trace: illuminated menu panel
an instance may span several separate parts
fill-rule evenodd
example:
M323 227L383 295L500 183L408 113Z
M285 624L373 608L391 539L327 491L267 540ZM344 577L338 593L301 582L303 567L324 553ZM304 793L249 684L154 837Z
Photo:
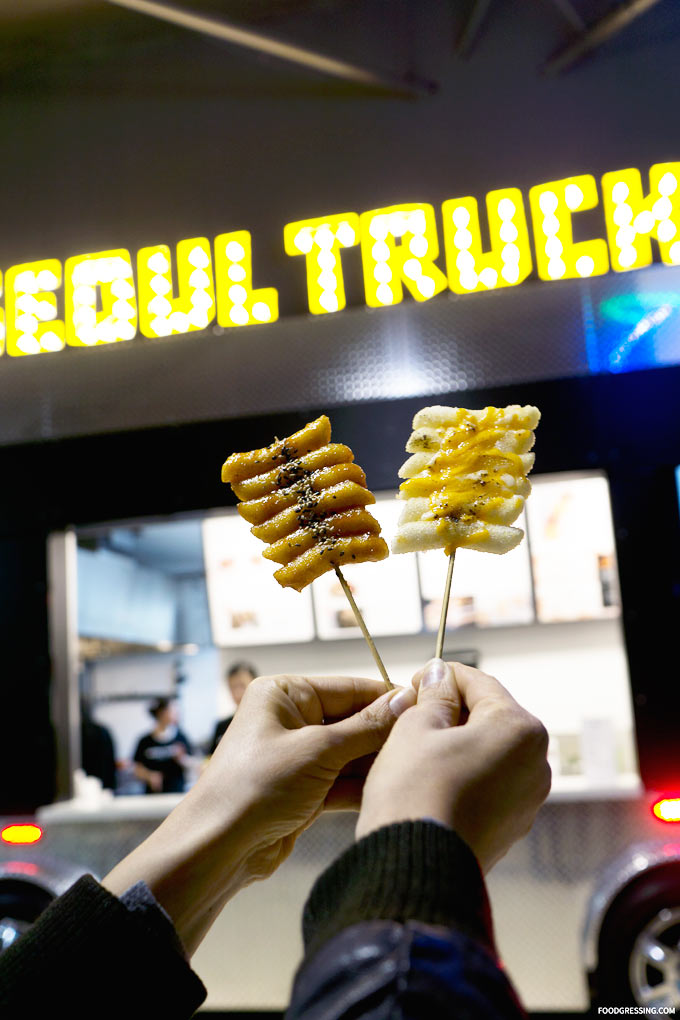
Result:
M481 554L476 551L462 548L457 550L446 626L453 628L469 625L484 627L503 625L515 625L533 622L534 616L529 554L526 538L515 549L503 555ZM431 631L438 630L448 561L441 549L418 554L425 629ZM515 525L526 531L526 523L523 514Z
M419 633L422 629L422 614L415 554L390 556L379 562L358 564L341 568L351 590L372 636ZM334 571L329 571L316 580L312 586L318 636L323 639L332 639L362 636ZM383 538L390 545L403 505L391 496L377 502L370 510L381 525Z
M301 593L281 587L271 576L276 566L262 557L263 543L252 536L240 516L233 514L203 520L203 541L206 578L213 642L221 647L310 641L314 636L311 596L308 589Z
M463 548L457 551L447 623L448 628L510 626L533 623L593 619L618 615L620 602L608 486L605 476L573 473L532 478L532 494L517 525L527 533L518 547L504 555L483 554ZM360 631L334 571L328 571L301 593L281 588L271 575L276 567L262 557L263 546L235 513L203 521L204 552L213 641L223 647L360 637ZM342 567L369 630L375 636L414 634L438 629L448 560L441 549L421 554L391 555L384 561ZM386 492L372 508L389 546L404 504Z
M534 479L532 492L527 507L538 622L592 619L618 615L620 602L608 485L606 477L565 475Z

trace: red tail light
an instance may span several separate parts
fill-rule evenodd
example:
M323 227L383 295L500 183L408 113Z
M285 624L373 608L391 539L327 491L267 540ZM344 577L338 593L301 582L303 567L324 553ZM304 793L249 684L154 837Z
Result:
M38 842L42 837L43 833L41 828L34 824L12 824L2 829L0 836L4 842L15 845L24 845Z
M9 875L22 874L34 877L40 873L40 867L36 864L32 862L22 861L9 861L5 866L6 871Z
M676 822L680 822L680 796L659 798L652 806L652 811L655 816L662 821L669 823Z

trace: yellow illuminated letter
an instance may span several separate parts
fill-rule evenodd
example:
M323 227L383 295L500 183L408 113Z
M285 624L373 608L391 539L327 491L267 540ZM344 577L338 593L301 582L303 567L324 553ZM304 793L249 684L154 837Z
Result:
M62 350L65 344L65 322L56 319L57 301L54 292L62 283L62 265L56 258L13 266L7 271L5 283L6 291L6 332L7 354L18 356L52 352Z
M370 307L384 307L402 302L404 285L417 301L426 301L447 287L446 275L433 263L440 253L433 206L426 204L408 204L388 207L363 213L360 218L362 257L366 302Z
M596 276L606 273L609 267L607 244L602 238L574 244L572 230L572 213L597 207L598 201L597 187L593 175L580 175L536 186L529 191L535 241L538 273L541 279L550 280Z
M359 216L355 213L345 213L325 217L303 220L288 224L284 227L284 244L286 253L291 256L305 254L309 308L312 313L318 314L331 313L345 308L346 304L342 267L339 253L341 248L355 246L359 240Z
M215 240L215 269L217 300L217 320L220 326L230 327L269 323L278 320L278 291L274 288L252 289L252 245L250 231L242 230L219 235Z
M523 199L519 189L512 188L488 192L486 199L487 212L492 251L483 254L477 200L472 197L448 200L442 206L448 279L451 290L460 294L511 286L521 283L531 272L533 266Z
M65 270L65 311L67 344L74 346L87 346L133 339L137 330L137 311L131 259L128 250L118 249L73 257L67 260ZM98 309L98 293L101 307Z
M180 241L177 246L177 265L178 297L172 297L171 253L167 245L159 245L142 248L137 255L140 330L144 336L152 338L205 329L215 317L215 295L210 244L206 238L195 238Z
M5 316L4 309L0 307L0 355L4 354L5 350ZM2 273L0 270L0 298L3 294L3 280Z
M680 162L654 164L649 171L650 193L644 197L641 175L637 169L629 169L605 174L602 179L603 198L612 266L617 272L635 269L652 264L651 237L657 240L662 263L680 265Z

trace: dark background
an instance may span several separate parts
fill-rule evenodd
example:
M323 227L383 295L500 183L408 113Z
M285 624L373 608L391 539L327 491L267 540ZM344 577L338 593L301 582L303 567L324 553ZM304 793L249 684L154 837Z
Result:
M230 497L219 481L219 466L228 453L267 442L330 409L335 433L352 446L374 489L393 487L413 411L424 403L536 403L542 410L536 471L601 468L609 473L643 778L650 787L680 787L677 746L678 692L674 628L678 628L678 515L672 468L680 462L680 369L666 368L615 376L588 376L583 310L596 292L596 281L532 282L497 293L435 299L372 312L365 308L356 251L344 256L349 309L333 317L307 314L304 260L284 256L283 226L299 218L410 201L433 202L508 186L521 188L575 174L638 167L680 158L677 68L680 49L680 5L663 0L568 71L554 77L543 72L547 59L579 35L550 0L493 0L480 33L464 57L455 51L474 3L406 0L204 0L186 5L246 21L259 29L399 78L436 83L407 96L397 88L372 89L330 79L102 3L0 0L0 266L118 247L129 248L245 228L254 236L254 285L278 287L282 320L270 326L64 351L47 358L0 358L0 645L5 673L0 704L0 812L27 811L53 797L45 544L47 533L69 525L222 506ZM618 6L611 0L571 0L586 26ZM576 239L604 235L600 209L575 219ZM602 277L597 287L634 291L641 274ZM666 289L678 290L677 270L656 267ZM405 384L388 381L393 365L403 365Z

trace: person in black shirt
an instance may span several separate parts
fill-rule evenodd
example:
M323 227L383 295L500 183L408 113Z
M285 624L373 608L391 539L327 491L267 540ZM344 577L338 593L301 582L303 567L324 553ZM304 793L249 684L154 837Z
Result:
M229 667L226 678L234 704L238 707L248 685L257 675L255 668L247 662L235 662ZM208 754L213 755L219 743L234 717L233 715L219 721L216 725Z
M152 731L141 738L137 745L133 758L135 775L144 782L146 793L176 793L185 791L185 768L188 758L192 753L192 748L187 736L177 727L177 715L175 703L170 698L157 698L150 707L149 711L156 721L156 725Z
M116 791L116 763L114 743L110 731L105 727L95 721L91 714L89 706L85 699L81 699L81 765L87 775L97 777L101 780L103 788Z

